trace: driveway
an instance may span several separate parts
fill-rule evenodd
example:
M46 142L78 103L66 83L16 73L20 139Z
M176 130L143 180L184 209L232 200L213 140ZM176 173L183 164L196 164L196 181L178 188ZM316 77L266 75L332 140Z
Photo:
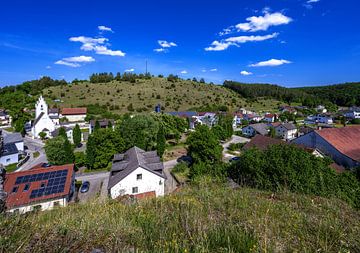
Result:
M178 187L178 183L172 175L171 173L171 169L178 163L177 159L176 159L165 162L164 163L164 174L166 175L167 179L165 182L165 194L167 194L171 193Z
M108 196L108 191L107 191L109 176L109 172L100 172L98 173L93 173L78 175L75 176L76 180L84 182L89 180L90 184L89 191L85 193L78 192L79 203L84 203L92 199L99 197L100 200L106 200Z
M28 170L40 163L48 163L44 148L45 144L41 141L39 140L33 139L25 135L24 140L24 145L28 147L28 150L25 151L30 154L30 159L17 170L18 171ZM35 158L33 154L37 152L38 152L39 156Z
M223 148L223 158L226 160L230 159L235 156L227 153L229 151L228 149L230 145L230 144L235 143L233 144L242 143L246 143L250 141L250 139L248 138L243 137L235 135L233 135L229 141L225 143L222 144Z

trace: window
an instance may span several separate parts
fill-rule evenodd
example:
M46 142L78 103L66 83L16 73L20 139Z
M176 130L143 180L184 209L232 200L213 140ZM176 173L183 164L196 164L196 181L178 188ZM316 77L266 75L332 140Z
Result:
M23 191L24 191L24 192L29 190L30 186L30 184L26 184Z
M138 187L134 187L133 186L132 191L133 194L138 193Z
M142 180L142 174L138 174L136 175L137 179L138 180Z
M35 211L41 211L42 210L42 206L40 205L35 205L37 206L33 206L33 211L37 212Z
M9 159L8 157L6 160L7 163L11 161L10 157Z
M16 193L18 189L18 186L14 187L13 186L12 193Z
M45 182L42 182L40 188L44 188L45 186Z
M57 201L53 203L54 208L55 207L60 206L60 202L58 201Z

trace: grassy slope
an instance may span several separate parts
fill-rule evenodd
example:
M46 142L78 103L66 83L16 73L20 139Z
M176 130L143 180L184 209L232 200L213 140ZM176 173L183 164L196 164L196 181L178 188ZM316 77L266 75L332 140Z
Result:
M246 107L250 109L263 110L274 110L277 106L277 101L273 100L260 100L260 102L251 104L246 102L244 98L240 97L237 93L218 85L202 84L184 80L172 83L162 78L153 78L150 80L139 80L134 84L127 82L119 82L115 81L105 84L100 84L82 83L68 87L52 87L44 91L45 95L55 98L61 98L64 102L59 106L79 106L98 103L101 105L118 106L113 112L118 113L122 113L127 112L127 107L131 102L135 110L139 108L146 108L147 111L152 111L155 105L159 103L164 106L166 111L181 111L196 107L204 106L208 104L225 105L229 106L231 110L235 110L241 107ZM65 97L61 97L61 93L64 93ZM156 97L160 94L160 98Z
M360 213L342 202L314 197L283 193L274 195L270 193L244 188L233 190L217 185L202 183L167 197L148 200L132 205L124 205L117 202L98 203L96 201L82 205L74 205L52 211L24 216L16 216L5 218L0 217L0 252L65 252L88 252L95 248L101 249L107 252L119 251L132 252L324 252L360 252Z

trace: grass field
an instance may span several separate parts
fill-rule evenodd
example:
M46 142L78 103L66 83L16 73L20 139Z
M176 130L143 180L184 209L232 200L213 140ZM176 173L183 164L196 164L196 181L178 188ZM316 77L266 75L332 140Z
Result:
M59 104L59 107L69 107L84 106L92 104L106 105L113 113L124 113L129 111L129 107L133 107L134 111L153 111L156 104L161 104L166 111L183 111L206 106L217 105L227 105L230 111L234 111L242 107L258 111L271 111L278 107L278 101L272 100L259 100L259 102L249 103L243 98L233 91L218 85L203 84L196 82L181 80L173 83L168 81L164 78L153 78L149 80L140 79L135 83L114 81L102 84L81 83L65 86L52 87L48 89L44 90L44 94L51 105L54 105L53 99L61 99L63 102Z
M292 194L286 192L274 194L247 188L231 189L221 184L201 179L199 183L176 193L162 198L144 200L138 203L125 205L115 201L100 202L94 201L82 205L73 204L68 207L46 212L35 213L27 215L0 216L0 252L92 252L95 248L105 252L360 252L360 213L339 200Z

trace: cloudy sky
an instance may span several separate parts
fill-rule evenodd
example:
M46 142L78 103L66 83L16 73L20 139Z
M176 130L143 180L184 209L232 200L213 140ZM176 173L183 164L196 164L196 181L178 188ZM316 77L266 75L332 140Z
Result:
M57 79L64 78L69 81L75 78L86 79L93 72L129 72L144 73L146 60L151 74L176 74L184 78L201 77L218 84L228 79L244 82L274 83L290 87L296 86L329 84L350 81L360 81L360 17L358 13L360 2L353 0L257 0L187 1L116 1L104 0L100 1L68 0L40 1L36 0L28 1L13 0L2 2L0 10L0 86L19 83L26 80L36 79L46 75Z

